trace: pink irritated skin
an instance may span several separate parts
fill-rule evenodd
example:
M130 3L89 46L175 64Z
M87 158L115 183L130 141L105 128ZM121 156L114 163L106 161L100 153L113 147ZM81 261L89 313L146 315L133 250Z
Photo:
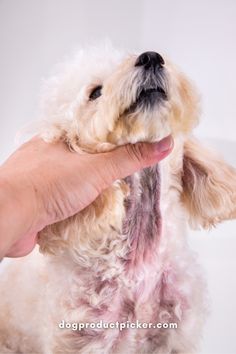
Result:
M136 304L143 304L146 302L158 303L158 307L173 307L176 303L180 304L181 310L188 307L186 299L177 290L177 281L174 269L160 270L160 264L159 245L162 234L162 219L160 207L161 175L158 165L146 169L139 173L139 179L132 177L125 178L130 188L130 195L126 201L126 216L123 225L123 232L127 235L130 246L126 268L127 276L132 280L136 280L135 290L133 299Z
M134 269L140 265L152 263L154 257L156 257L156 252L158 248L158 245L161 234L161 223L160 200L160 174L158 165L151 168L147 168L140 172L140 179L136 181L134 177L128 177L125 181L129 184L130 190L130 195L126 200L126 216L123 225L123 231L128 237L130 245L130 250L128 256L127 267L130 269Z
M130 194L125 202L126 214L123 224L123 232L127 237L127 257L123 262L125 271L120 280L116 278L107 280L103 280L95 276L89 286L90 291L98 296L98 303L93 304L89 296L78 299L71 310L87 308L87 321L93 322L98 321L118 323L129 321L133 322L137 321L149 323L170 322L180 322L184 311L188 310L188 303L185 295L179 290L178 281L178 275L172 265L163 266L159 249L161 237L165 237L162 232L162 220L160 206L160 173L158 165L148 168L139 173L139 177L134 176L125 179L130 188ZM156 343L156 347L159 347L168 335L168 330L148 328L140 330L126 329L120 331L116 329L85 329L81 332L75 332L68 334L76 340L77 346L83 348L86 335L89 339L89 342L101 340L101 343L105 337L112 353L116 349L119 353L119 346L125 340L133 342L132 336L135 335L136 348L142 347L145 337Z

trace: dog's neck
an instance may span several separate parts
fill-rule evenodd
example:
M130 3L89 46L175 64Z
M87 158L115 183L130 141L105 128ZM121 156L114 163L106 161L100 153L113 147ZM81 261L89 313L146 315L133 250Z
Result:
M131 267L147 261L150 262L154 254L153 249L158 247L158 242L160 237L161 231L160 193L161 189L160 173L160 169L158 165L145 169L144 170L132 176L126 178L125 181L129 186L130 190L130 195L125 200L125 218L123 222L123 233L128 236L130 247L130 251L128 257L128 263Z
M94 268L95 272L103 270L103 263L116 266L120 262L120 270L124 269L139 272L140 267L147 265L159 270L162 260L163 249L170 246L168 241L175 242L174 230L170 223L175 223L176 212L172 215L172 209L178 207L178 216L181 212L178 187L179 183L176 177L176 168L170 166L170 162L166 159L157 165L134 174L123 181L118 181L104 192L94 203L83 211L67 221L57 224L46 230L40 239L41 250L58 255L58 262L63 257L84 268ZM97 267L98 259L102 269ZM169 172L174 169L174 176Z

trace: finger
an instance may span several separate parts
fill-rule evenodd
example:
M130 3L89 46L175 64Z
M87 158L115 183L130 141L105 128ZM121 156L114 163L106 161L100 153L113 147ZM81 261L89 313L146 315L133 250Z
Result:
M165 158L172 151L173 147L173 139L171 134L160 141L156 143L143 143L129 144L118 148L108 153L109 162L107 167L108 167L107 175L109 175L109 171L112 179L113 180L126 177L143 168L151 166Z

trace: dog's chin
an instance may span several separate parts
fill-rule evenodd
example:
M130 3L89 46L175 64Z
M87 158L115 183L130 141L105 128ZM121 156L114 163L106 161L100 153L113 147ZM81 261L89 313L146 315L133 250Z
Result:
M137 95L137 97L135 101L129 106L125 113L129 114L133 113L138 110L153 110L155 105L167 100L167 94L163 88L159 86L158 86L154 88L142 88Z

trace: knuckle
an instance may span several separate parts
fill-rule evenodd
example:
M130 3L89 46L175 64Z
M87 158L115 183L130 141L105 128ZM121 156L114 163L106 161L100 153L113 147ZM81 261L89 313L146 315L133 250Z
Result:
M107 166L107 170L109 171L109 179L110 181L114 181L115 179L119 177L120 173L121 174L119 165L113 160L111 160L109 166Z
M140 142L133 145L127 145L128 152L130 155L132 159L133 159L142 167L144 163L148 161L149 158L147 149L145 143Z

